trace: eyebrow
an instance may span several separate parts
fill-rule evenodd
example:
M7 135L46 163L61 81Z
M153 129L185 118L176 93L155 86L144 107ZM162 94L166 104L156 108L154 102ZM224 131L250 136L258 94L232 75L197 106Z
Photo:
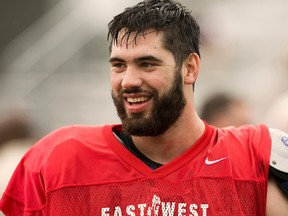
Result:
M162 62L161 60L153 56L149 55L147 56L143 56L135 59L134 61L136 62L147 61ZM118 61L119 62L124 62L126 61L121 58L117 57L111 57L109 60L110 64L112 62Z
M116 57L113 57L109 59L110 64L112 62L118 61L119 62L124 62L124 60L120 58Z
M150 56L144 56L136 59L136 61L148 61L161 62L161 60L153 56L149 55Z

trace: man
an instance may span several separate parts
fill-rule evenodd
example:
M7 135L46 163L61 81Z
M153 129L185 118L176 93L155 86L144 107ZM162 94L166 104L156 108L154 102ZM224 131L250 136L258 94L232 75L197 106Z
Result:
M218 127L235 126L237 127L246 124L252 124L252 118L251 111L247 103L242 99L234 95L229 95L225 93L218 93L213 95L205 101L202 107L201 119L214 126Z
M91 127L77 126L63 128L45 137L26 154L18 167L1 201L1 209L8 215L157 215L266 215L284 215L287 210L287 199L272 182L273 193L277 195L277 205L273 206L270 199L266 210L266 198L271 145L281 149L287 135L275 130L272 144L269 129L264 125L233 128L229 130L216 128L208 125L199 118L195 110L193 88L199 72L199 28L191 14L181 5L169 0L147 0L127 9L112 20L109 25L112 96L122 124ZM283 170L282 162L287 158L279 157L275 150L274 169Z

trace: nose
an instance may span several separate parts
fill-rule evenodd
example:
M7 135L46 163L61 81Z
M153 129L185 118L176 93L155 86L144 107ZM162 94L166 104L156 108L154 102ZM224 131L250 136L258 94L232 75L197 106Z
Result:
M136 69L137 68L131 67L127 67L126 71L125 72L122 80L121 85L123 89L135 88L140 87L143 83L142 77L141 76L141 72Z

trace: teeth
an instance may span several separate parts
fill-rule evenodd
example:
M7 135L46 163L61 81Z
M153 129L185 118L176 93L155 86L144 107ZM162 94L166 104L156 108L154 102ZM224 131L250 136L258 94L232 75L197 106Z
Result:
M142 97L138 98L127 98L127 102L131 103L144 102L148 100L150 98L146 97Z

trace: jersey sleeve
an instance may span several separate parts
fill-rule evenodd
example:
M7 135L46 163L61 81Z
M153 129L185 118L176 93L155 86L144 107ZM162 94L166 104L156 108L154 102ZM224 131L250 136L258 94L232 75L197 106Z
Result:
M253 125L247 125L237 128L231 128L226 131L226 142L229 147L229 151L232 162L233 160L232 166L235 177L248 179L253 178L264 178L267 182L268 176L270 155L271 149L271 140L269 132L267 127L263 125L251 126Z
M260 125L254 127L256 128L252 128L252 131L247 130L247 132L251 134L250 135L251 151L253 154L257 163L256 165L258 169L262 169L265 174L265 178L266 176L268 179L269 165L271 150L271 139L268 128L264 125ZM249 156L252 157L252 155Z
M246 160L251 162L245 165L247 166L245 167L251 166L255 166L254 168L254 172L258 173L261 177L260 173L261 173L265 174L263 175L267 182L268 179L269 165L271 149L271 139L268 128L264 125L260 125L256 126L250 130L244 128L242 132L243 133L249 133L250 140L249 141L250 145L246 151L251 153L249 154L245 154L247 155ZM256 163L252 163L253 160Z
M44 174L44 165L47 160L50 154L57 145L63 141L62 139L67 136L67 128L61 128L51 133L44 137L35 144L33 146L24 156L16 168L4 193L0 202L0 208L4 213L6 215L11 215L15 216L20 215L43 215L44 210L46 201L45 194L45 184L43 178Z
M34 216L48 215L47 204L48 200L47 195L51 190L56 188L66 180L76 181L83 176L76 174L73 179L70 171L74 169L78 163L82 164L83 161L79 159L79 152L83 153L85 161L91 152L94 146L94 141L101 138L102 131L102 127L67 126L56 130L44 137L33 146L24 156L18 165L13 174L0 202L0 209L6 215L19 216L17 215ZM87 172L83 171L83 166L81 166L80 171ZM85 164L90 168L90 163ZM59 184L55 179L60 180ZM83 182L87 178L83 177Z
M4 193L0 203L0 208L5 215L41 215L41 210L45 201L45 187L42 180L41 173L41 167L36 168L37 162L36 160L34 166L30 166L32 161L29 156L35 153L31 149L23 158L18 165Z

